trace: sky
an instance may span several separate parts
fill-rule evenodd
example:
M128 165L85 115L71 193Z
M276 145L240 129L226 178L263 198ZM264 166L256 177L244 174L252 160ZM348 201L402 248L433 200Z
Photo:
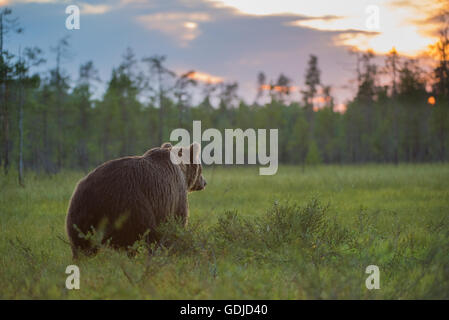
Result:
M131 47L139 58L156 55L167 55L167 67L179 74L192 70L198 71L198 81L229 82L237 81L239 85L239 94L248 103L253 102L257 91L257 75L261 70L267 75L267 82L276 80L281 72L290 78L296 90L291 99L301 99L298 89L303 87L308 58L311 53L318 57L322 83L332 87L337 104L342 104L355 95L355 56L348 52L371 49L380 56L395 47L399 54L411 57L418 57L437 41L437 16L442 5L448 2L437 0L257 0L110 0L88 1L42 0L0 0L0 6L8 6L18 18L25 31L22 35L7 36L6 47L13 52L24 46L38 46L44 50L47 58L47 68L55 65L55 57L51 50L60 38L69 36L70 54L63 62L63 66L73 79L77 79L79 64L92 60L99 71L103 83L97 90L100 95L111 75L112 68L118 66L127 47ZM68 5L77 5L80 9L80 30L66 30L65 22L68 15L65 11Z

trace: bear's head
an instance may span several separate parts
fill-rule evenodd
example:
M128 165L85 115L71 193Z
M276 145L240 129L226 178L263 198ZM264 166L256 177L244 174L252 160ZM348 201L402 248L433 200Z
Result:
M160 147L171 150L170 158L173 163L179 165L181 169L185 176L185 179L187 184L187 188L189 192L203 190L207 183L202 174L201 156L200 145L196 142L187 147L174 147L169 143L165 143Z

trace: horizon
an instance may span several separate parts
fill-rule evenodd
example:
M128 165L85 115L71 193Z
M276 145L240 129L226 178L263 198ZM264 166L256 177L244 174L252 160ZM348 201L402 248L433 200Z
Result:
M395 47L401 57L410 58L428 59L429 46L437 41L436 31L439 25L437 17L443 2L437 0L415 1L406 0L402 1L356 1L344 7L319 1L303 4L290 1L278 1L272 5L269 1L257 2L257 7L250 1L216 0L195 0L187 3L181 0L163 1L127 0L107 1L86 1L30 0L8 1L2 0L0 7L8 6L25 31L22 35L6 38L6 47L13 53L25 46L37 46L43 49L47 63L38 70L42 71L54 65L54 55L50 50L62 37L69 36L71 60L67 59L61 65L71 77L72 85L76 80L79 66L91 59L98 70L102 81L94 94L98 99L103 95L113 69L119 65L127 47L133 48L139 63L142 57L158 54L167 55L166 65L178 75L194 69L197 73L196 79L201 83L209 81L216 83L220 81L227 83L239 82L238 94L248 105L253 103L257 93L257 74L263 71L267 77L266 85L273 84L281 73L292 79L291 101L300 101L309 54L317 55L323 85L330 85L336 105L343 105L356 95L355 72L355 57L350 52L364 52L369 48L376 54L378 65L384 65L383 56ZM67 16L64 9L71 4L77 4L81 11L81 28L77 30L68 30L64 27ZM376 10L373 5L378 9L378 25L376 30ZM146 67L140 64L141 71Z

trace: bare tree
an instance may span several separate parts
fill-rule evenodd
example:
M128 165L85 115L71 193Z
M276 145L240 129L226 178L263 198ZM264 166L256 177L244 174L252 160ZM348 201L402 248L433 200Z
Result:
M18 109L19 117L19 149L18 172L18 180L20 185L24 188L24 178L23 171L24 167L23 162L23 153L24 135L23 131L24 109L25 100L26 92L27 88L34 85L38 82L37 80L38 76L29 77L28 73L31 67L37 66L45 61L41 56L42 52L39 48L36 47L32 48L25 48L24 55L19 51L19 60L16 66L16 73L18 76L18 81L19 111Z
M197 85L197 81L191 77L196 72L192 70L181 75L177 80L174 87L174 94L177 100L178 107L179 111L179 125L182 126L183 121L183 117L185 110L185 106L189 103L191 98L191 94L189 93L188 88Z
M142 61L148 63L150 74L152 76L154 76L157 83L157 93L159 104L159 144L163 144L164 120L164 108L163 101L166 90L167 90L164 85L164 79L169 78L175 77L175 73L164 66L164 63L166 59L166 56L153 55L155 56L147 57L143 58Z
M391 75L392 85L391 83L392 96L396 97L398 93L398 87L397 85L398 75L400 72L400 58L394 46L387 56L385 61L385 65L384 72ZM395 102L393 113L393 132L392 136L393 152L393 160L395 164L398 164L399 158L399 132L398 119L399 115L398 104Z
M393 47L391 51L388 54L385 61L385 66L384 70L386 74L387 73L391 75L391 81L392 95L393 97L397 95L397 78L400 60L400 59L397 52L395 48Z
M201 104L201 106L207 109L208 109L212 108L211 101L210 101L213 94L218 91L218 88L221 83L215 84L210 82L206 82L203 86L202 91L203 96L204 94L204 98Z
M439 40L434 47L435 53L439 61L439 63L435 70L435 77L437 81L435 87L435 91L443 96L448 97L449 95L449 10L447 11L442 11L439 17L440 22L441 26L438 32L439 36Z
M4 173L7 174L9 166L9 120L8 99L9 89L8 85L9 81L9 76L13 69L10 61L13 57L4 47L5 40L9 33L22 33L23 29L18 24L18 18L11 18L12 11L8 8L5 8L0 11L0 98L1 104L0 115L2 126L2 135L3 163ZM0 157L0 164L2 159Z
M320 76L321 72L318 67L318 58L314 55L310 55L308 63L308 68L306 72L305 80L305 84L307 88L306 90L302 91L304 103L309 115L311 110L313 110L314 102L314 98L317 93L318 87L320 84Z
M291 79L286 76L282 73L281 72L278 79L276 84L275 89L277 95L277 99L281 102L284 103L286 98L290 95L290 91Z
M98 71L94 66L91 60L80 66L78 84L73 93L79 94L80 100L78 103L79 109L79 117L78 121L80 130L80 137L78 147L79 164L84 171L87 172L89 160L87 149L87 138L89 127L89 111L91 107L90 102L91 90L92 82L100 82Z
M262 86L266 85L266 76L264 72L259 72L259 73L257 77L257 94L254 102L257 103L259 100L263 95L264 87Z
M237 81L232 83L220 83L220 108L229 108L233 107L235 102L238 98L237 92L238 90L238 85Z
M63 93L67 85L67 79L63 76L62 72L61 67L63 60L69 57L69 48L68 37L60 39L55 47L51 47L51 51L55 53L56 57L56 65L54 70L52 73L52 82L56 89L56 100L57 122L58 139L57 140L57 164L58 170L62 168L63 164L64 151L63 148L63 135L64 137L63 128L63 118L64 114L63 107Z
M325 106L331 108L332 111L334 111L334 99L332 96L332 87L329 85L324 85L323 87L323 91Z

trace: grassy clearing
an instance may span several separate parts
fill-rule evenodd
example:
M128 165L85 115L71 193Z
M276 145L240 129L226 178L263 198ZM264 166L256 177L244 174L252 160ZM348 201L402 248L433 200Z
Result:
M14 175L0 178L0 299L46 299L51 298L74 299L122 298L137 299L306 299L315 298L360 299L449 298L449 165L367 165L363 166L321 166L305 169L283 166L275 176L259 176L256 168L210 168L205 171L208 189L190 195L190 223L187 229L178 228L174 223L165 225L165 247L158 249L150 259L143 248L133 259L122 253L104 249L95 257L77 262L81 272L81 289L69 291L65 287L65 267L72 264L70 248L65 242L64 220L69 199L77 181L84 174L77 172L67 172L50 177L28 174L25 189L18 187ZM365 268L372 263L380 268L380 290L367 290L365 286Z

